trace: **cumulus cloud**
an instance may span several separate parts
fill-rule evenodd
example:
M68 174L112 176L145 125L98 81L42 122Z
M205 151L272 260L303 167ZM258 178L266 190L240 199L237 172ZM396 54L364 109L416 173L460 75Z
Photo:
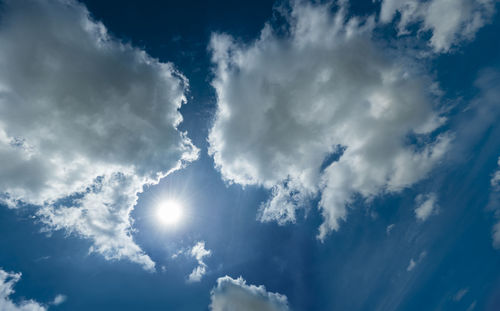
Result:
M245 280L241 277L234 279L228 276L217 279L217 286L212 289L211 294L211 299L210 310L215 311L231 311L235 310L242 311L284 311L289 310L287 297L278 293L267 292L264 286L247 285Z
M261 221L276 221L281 224L295 222L297 208L303 206L310 198L320 195L319 207L324 218L318 237L322 239L332 230L337 230L341 220L346 219L348 206L358 197L369 200L382 193L397 192L424 178L446 153L451 137L446 134L430 136L445 120L434 108L436 99L434 83L410 60L399 57L397 51L386 51L371 36L375 23L373 18L348 17L345 2L318 4L292 1L289 7L281 7L279 11L287 21L286 28L266 24L256 41L245 44L226 34L213 34L210 45L215 74L212 84L217 94L217 111L209 136L209 152L225 180L243 185L260 185L272 190L271 198L261 206L259 217Z
M438 196L434 193L429 193L431 194L422 195L422 194L417 196L415 200L417 206L415 210L415 214L416 218L422 221L424 221L428 219L432 214L436 214L438 210L437 197Z
M24 300L17 302L12 301L9 296L15 292L13 288L16 283L21 279L22 273L7 272L0 268L0 310L5 311L45 311L48 309L41 304L33 300Z
M92 249L110 259L128 259L152 270L155 264L134 242L131 235L132 225L130 214L144 185L157 183L159 179L197 158L198 151L185 134L177 129L182 117L178 110L185 100L188 81L169 63L162 63L152 58L143 51L113 38L102 24L93 20L85 7L74 0L30 1L5 1L2 8L0 31L0 162L10 164L0 166L0 191L3 202L12 207L24 203L42 206L37 215L51 229L63 229L94 241Z
M199 282L206 273L207 271L207 266L204 261L204 258L211 255L211 250L205 249L205 241L201 241L197 242L189 252L190 256L196 259L198 266L194 268L190 275L188 277L188 282Z
M418 24L421 31L429 31L432 33L429 43L435 52L447 52L454 46L465 40L473 40L477 31L490 21L495 12L495 6L498 0L430 0L426 1L416 0L383 0L380 15L380 20L384 23L391 22L399 12L398 30L400 35L408 34L411 31L408 30L409 26Z

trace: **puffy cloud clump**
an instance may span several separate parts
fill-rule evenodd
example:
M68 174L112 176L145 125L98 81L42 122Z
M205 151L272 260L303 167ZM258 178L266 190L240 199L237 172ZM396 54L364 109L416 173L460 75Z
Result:
M496 0L431 0L427 1L415 0L383 0L380 15L380 20L384 23L391 22L399 12L398 30L400 35L409 34L408 28L412 25L419 24L419 31L430 31L432 34L429 40L429 44L435 52L448 52L453 47L466 40L472 40L478 30L491 21L491 19L495 12Z
M195 258L198 264L193 270L188 277L188 282L200 282L202 278L207 272L207 266L204 260L205 257L209 257L212 253L211 250L206 250L204 241L198 241L189 251L189 255L194 258Z
M11 300L9 296L15 292L13 288L14 288L15 284L20 281L22 275L21 273L7 272L0 268L0 310L5 311L46 311L47 309L44 305L37 302L33 300L24 300L17 303Z
M210 310L215 311L230 311L234 310L243 311L285 311L289 310L287 297L278 293L267 292L264 286L247 285L245 280L241 277L234 279L228 276L217 278L217 286L212 289L211 294L211 299Z
M400 191L424 178L443 157L452 138L446 133L438 135L436 131L446 120L436 109L437 91L435 83L410 59L402 57L397 51L386 49L372 37L375 24L373 15L367 18L349 17L344 2L319 4L292 1L289 7L279 7L288 24L274 27L268 23L255 41L245 44L226 34L213 34L210 45L215 74L212 84L217 94L217 111L209 136L209 152L225 180L243 185L260 185L272 190L271 198L262 205L260 215L262 221L276 221L281 224L295 222L297 208L305 205L310 198L320 195L319 207L324 217L319 233L321 240L331 231L339 229L339 221L347 218L347 206L359 197L369 200L380 194Z
M438 212L437 195L433 193L422 195L418 195L415 200L417 206L415 210L415 215L418 220L424 221L428 219L432 214L436 214Z
M0 30L0 162L9 164L0 166L0 191L3 202L14 208L21 203L42 206L38 214L50 228L67 230L88 238L94 242L93 250L103 254L106 258L117 259L126 258L142 265L147 269L154 269L154 263L133 241L130 214L144 185L156 183L164 176L197 158L198 150L178 127L182 119L179 109L184 102L188 84L187 79L170 64L160 62L139 49L111 37L102 23L94 21L85 7L74 0L31 1L5 1L2 7Z

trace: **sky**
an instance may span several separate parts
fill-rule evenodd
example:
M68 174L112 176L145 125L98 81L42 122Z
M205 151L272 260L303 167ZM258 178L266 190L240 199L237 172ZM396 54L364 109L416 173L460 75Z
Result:
M500 310L500 64L500 23L497 0L362 0L194 1L0 0L0 311L93 310L207 310L211 311L356 310Z

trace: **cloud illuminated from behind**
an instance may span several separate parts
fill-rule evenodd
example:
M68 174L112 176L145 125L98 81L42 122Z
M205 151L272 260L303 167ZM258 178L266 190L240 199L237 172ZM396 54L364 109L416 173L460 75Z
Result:
M178 110L184 102L188 81L169 63L161 63L141 50L111 37L103 25L93 20L84 6L73 0L30 1L6 1L2 8L0 31L0 162L10 164L0 166L0 190L4 202L15 208L20 202L42 206L38 214L50 229L63 229L94 241L92 249L110 259L128 259L152 270L155 264L133 241L130 214L144 185L157 183L159 179L197 158L198 150L182 131L176 128L183 119Z

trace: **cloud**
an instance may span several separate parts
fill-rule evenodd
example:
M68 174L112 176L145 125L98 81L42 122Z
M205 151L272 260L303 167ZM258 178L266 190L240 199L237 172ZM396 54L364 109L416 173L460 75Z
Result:
M282 224L295 222L297 208L304 206L310 198L320 196L319 207L324 219L318 237L322 240L332 230L338 230L341 221L347 218L347 207L358 197L369 200L380 194L400 191L425 177L443 157L451 139L448 134L430 136L446 120L434 109L437 99L434 84L414 62L399 55L397 51L384 49L371 36L375 23L373 17L365 18L349 17L344 6L345 2L320 4L291 1L290 8L282 7L278 10L288 23L279 29L266 24L258 39L245 45L227 34L213 34L210 43L215 76L212 82L217 94L217 111L209 136L209 152L222 176L226 181L243 185L260 185L272 190L271 198L261 206L259 217L261 221L275 221Z
M16 283L20 280L22 275L21 273L7 272L0 268L0 310L5 311L46 311L47 308L41 304L33 300L23 300L16 303L8 297L15 292L13 288Z
M391 224L387 226L386 229L386 234L389 235L390 235L390 234L394 228L395 226L395 224Z
M204 257L209 257L211 254L211 250L205 249L205 241L201 241L197 242L189 252L189 255L197 260L198 266L194 268L190 275L188 277L188 282L197 282L201 281L202 277L206 274L207 266L204 261Z
M500 114L500 90L498 86L500 82L500 73L496 69L488 68L480 71L474 85L478 94L468 105L465 109L457 131L456 137L460 137L460 146L454 146L455 150L459 154L470 153L479 139L494 125L496 125Z
M67 300L67 296L60 294L56 295L56 296L52 302L53 305L57 306L63 303Z
M493 173L491 178L490 183L492 187L495 191L500 191L500 169ZM500 158L499 156L497 163L500 168Z
M453 300L454 301L456 302L461 301L464 296L468 293L469 289L468 288L464 288L462 289L461 289L454 295Z
M478 301L473 301L469 307L468 307L466 311L471 311L475 309L477 302Z
M495 215L497 219L500 219L500 160L500 156L497 162L499 168L492 174L490 181L492 191L490 195L489 203L489 207L495 209ZM500 249L500 220L493 226L493 245L496 249Z
M428 219L432 214L436 214L438 212L437 195L434 193L428 193L430 194L422 195L422 194L417 196L415 200L417 207L415 210L415 214L416 218L422 221L424 221Z
M411 258L409 264L407 268L407 271L411 271L415 268L416 264L416 262L412 259L414 258Z
M467 161L470 154L476 152L477 143L483 137L492 129L496 128L500 114L500 88L497 87L500 83L500 74L498 70L491 68L487 68L480 71L475 83L478 95L472 100L465 109L462 117L459 121L459 127L456 136L460 138L460 143L453 146L453 154L457 155L461 161ZM494 212L497 223L493 226L492 235L492 243L494 248L500 249L500 163L500 156L497 160L497 168L492 169L490 180L490 191L487 209Z
M426 251L422 251L419 255L417 259L411 258L406 270L409 272L413 270L414 270L417 265L418 264L427 256L427 252Z
M287 297L278 293L274 293L268 292L264 286L247 285L245 280L241 277L234 279L228 276L218 278L217 282L217 286L212 289L211 294L211 299L210 310L215 311L230 311L234 310L243 311L284 311L289 310Z
M62 229L94 241L91 251L99 252L109 259L128 259L151 271L155 263L133 242L131 212L144 185L157 183L159 179L197 158L198 150L177 127L182 120L179 110L184 101L189 82L169 63L162 63L129 44L118 41L109 35L104 25L93 20L85 7L74 0L31 1L5 1L2 11L0 30L0 162L9 164L0 166L0 191L3 202L14 208L21 203L41 206L38 215L49 229Z
M398 24L399 36L410 33L409 26L414 25L419 25L419 32L423 31L432 33L429 43L435 52L449 52L452 47L458 45L461 41L470 40L474 38L477 31L490 21L495 12L495 7L497 0L455 0L451 1L447 0L431 0L427 1L413 0L383 0L381 8L380 17L381 22L388 23L392 21L399 12L399 19Z

